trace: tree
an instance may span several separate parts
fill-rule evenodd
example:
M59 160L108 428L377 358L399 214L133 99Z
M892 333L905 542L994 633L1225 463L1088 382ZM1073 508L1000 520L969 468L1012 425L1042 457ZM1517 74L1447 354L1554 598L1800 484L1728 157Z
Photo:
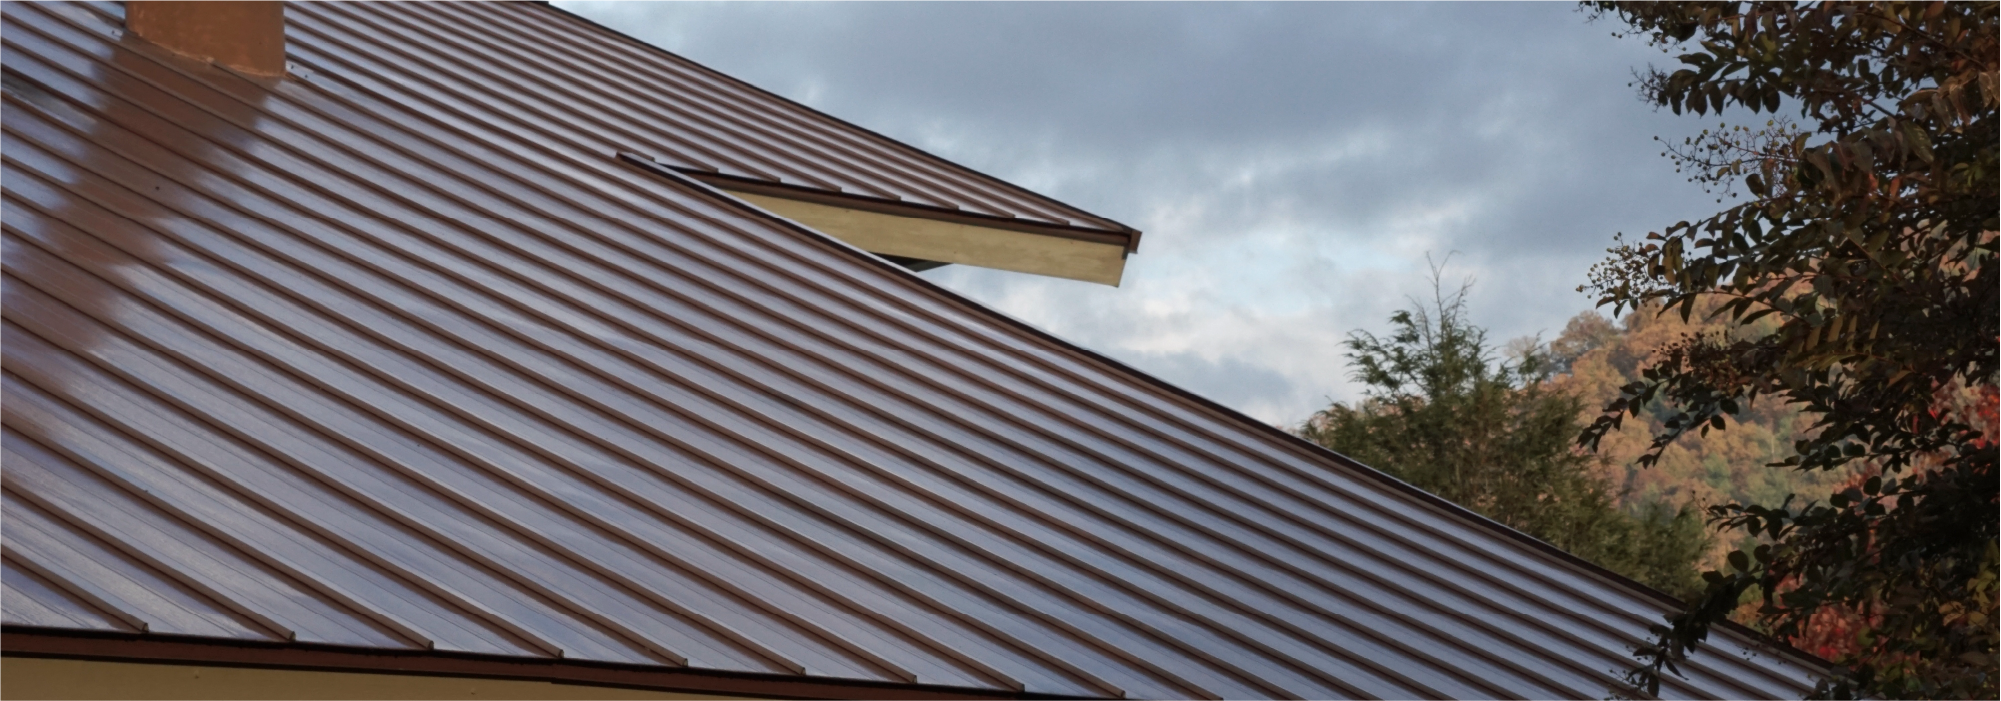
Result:
M1661 452L1658 461L1644 468L1633 465L1635 459L1648 451L1652 435L1662 429L1673 410L1656 402L1639 417L1628 417L1618 431L1604 436L1596 448L1605 478L1623 489L1622 505L1632 505L1651 500L1707 505L1731 502L1775 506L1794 493L1825 493L1848 480L1855 471L1803 472L1770 465L1793 455L1793 441L1805 437L1814 418L1779 402L1761 402L1728 419L1729 430L1700 437L1691 434ZM1549 345L1559 371L1551 382L1577 394L1587 406L1587 423L1607 403L1620 397L1620 388L1640 379L1657 350L1688 334L1736 335L1748 338L1769 334L1778 324L1770 318L1745 326L1733 326L1707 317L1720 300L1709 298L1699 305L1691 321L1684 322L1676 315L1659 315L1654 307L1631 311L1614 321L1589 310L1573 318ZM1706 568L1722 567L1739 540L1717 538L1701 560Z
M1941 400L1961 393L1992 397L1997 371L1997 166L1997 3L1604 3L1586 4L1596 17L1612 16L1665 51L1679 51L1680 69L1645 71L1637 84L1644 98L1679 113L1744 109L1775 114L1762 128L1719 128L1669 150L1668 154L1699 183L1745 199L1699 221L1677 223L1638 241L1620 241L1586 286L1617 310L1654 305L1687 318L1701 298L1721 297L1716 314L1738 324L1777 318L1777 330L1753 339L1690 335L1669 346L1580 437L1587 447L1658 402L1673 410L1640 462L1646 465L1684 434L1707 435L1759 399L1799 406L1819 420L1785 466L1821 472L1866 463L1877 475L1821 499L1770 506L1726 504L1711 508L1713 523L1757 536L1760 545L1732 553L1726 570L1705 573L1706 588L1636 653L1642 660L1630 679L1648 694L1748 592L1756 592L1758 619L1780 638L1797 638L1823 611L1839 612L1867 627L1819 694L1986 698L1996 697L1997 481L1994 419Z
M1551 385L1548 350L1533 342L1520 344L1510 361L1496 361L1483 331L1465 320L1465 287L1452 294L1435 293L1432 305L1395 313L1390 319L1395 330L1387 339L1358 330L1346 342L1355 378L1369 386L1365 400L1352 405L1337 403L1311 417L1298 431L1299 435L1605 567L1674 594L1686 596L1700 590L1694 564L1708 544L1696 512L1653 504L1630 511L1616 505L1617 493L1591 470L1594 458L1573 446L1574 438L1582 428L1583 404L1575 394Z

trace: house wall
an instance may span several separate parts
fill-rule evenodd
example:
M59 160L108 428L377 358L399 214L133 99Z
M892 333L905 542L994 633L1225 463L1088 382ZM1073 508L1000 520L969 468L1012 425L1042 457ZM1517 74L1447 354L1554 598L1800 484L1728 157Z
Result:
M0 696L9 699L707 699L728 697L522 680L168 664L159 664L47 658L0 657Z

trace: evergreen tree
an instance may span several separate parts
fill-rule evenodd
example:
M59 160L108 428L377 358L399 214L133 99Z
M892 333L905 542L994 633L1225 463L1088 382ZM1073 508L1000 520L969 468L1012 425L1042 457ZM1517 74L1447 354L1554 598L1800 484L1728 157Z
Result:
M1485 331L1465 320L1465 287L1449 295L1437 292L1431 305L1398 312L1390 318L1395 331L1385 338L1357 330L1346 343L1355 378L1369 386L1364 399L1352 405L1337 403L1311 417L1297 432L1303 437L1610 569L1680 597L1701 590L1694 565L1707 546L1707 536L1693 511L1655 503L1631 510L1619 507L1616 489L1591 469L1596 458L1574 447L1585 407L1578 395L1549 383L1553 364L1549 351L1538 343L1519 344L1509 358L1499 360L1487 343Z

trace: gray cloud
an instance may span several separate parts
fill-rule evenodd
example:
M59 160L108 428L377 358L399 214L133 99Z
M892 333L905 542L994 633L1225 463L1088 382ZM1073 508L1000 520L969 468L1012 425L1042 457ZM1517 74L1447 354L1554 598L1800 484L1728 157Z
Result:
M1474 277L1473 315L1497 340L1555 330L1591 302L1573 290L1616 231L1639 232L1715 210L1714 202L1673 172L1650 137L1679 138L1702 124L1641 105L1627 86L1632 68L1663 60L1660 53L1558 4L720 3L562 3L565 7L809 105L1148 232L1120 289L953 266L926 275L1009 313L1268 421L1294 423L1329 399L1355 398L1338 345L1350 328L1382 329L1388 314L1427 290L1425 256L1455 252L1447 277Z

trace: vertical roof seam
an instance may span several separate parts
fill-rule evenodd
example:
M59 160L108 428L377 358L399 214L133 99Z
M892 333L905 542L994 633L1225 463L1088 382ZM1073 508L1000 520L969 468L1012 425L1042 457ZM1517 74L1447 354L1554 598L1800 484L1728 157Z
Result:
M158 492L141 487L129 474L99 458L83 455L65 444L51 445L36 441L44 448L61 456L210 537L227 545L243 555L333 599L354 614L383 626L422 648L433 648L436 644L428 635L390 614L361 603L359 598L337 585L317 576L283 555L259 548L205 521ZM225 486L238 496L247 492L241 485L198 464L185 462L180 456L169 456L181 463L182 469L191 469ZM306 521L292 510L276 507L266 499L252 502L270 510L284 522L297 524ZM353 544L334 540L351 551L356 549ZM89 411L71 406L64 408L90 415ZM310 532L324 536L322 529L306 528ZM52 396L48 400L67 405L62 399ZM134 455L142 461L151 462L148 458ZM33 381L22 378L28 385L33 386ZM112 446L123 453L130 451ZM102 422L102 417L91 416Z
M142 563L179 584L199 593L225 609L264 628L266 632L280 640L296 640L297 634L295 630L212 586L199 578L152 555L119 537L115 530L96 522L95 518L81 515L31 490L17 489L11 481L0 488L65 523L106 543L125 556Z
M904 158L914 167L924 168L970 187L974 182L989 181L998 189L1005 189L1014 197L1079 215L1077 219L1097 223L1113 230L1132 230L1108 219L1087 214L1070 206L954 162L921 151L878 133L824 113L713 70L659 47L643 42L559 8L544 6L545 10L571 25L585 27L587 32L616 37L617 44L629 52L664 56L673 64L711 81L731 86L742 94L762 98L765 103L808 118L808 124L827 127L825 132L851 138L850 134L865 135L867 144ZM607 48L601 44L580 40L579 45L593 51Z
M700 192L710 192L714 199L730 203L744 209L762 212L754 206L721 193L710 186L674 172L671 177L685 189L691 189ZM1041 333L1012 320L1004 315L988 310L974 302L960 298L965 306L987 312L1006 321L1015 326L1016 333L1026 340L1037 341L1045 343L1050 342ZM1296 472L1297 468L1290 468L1286 472L1294 472L1296 476L1305 476L1308 484L1331 491L1335 494L1345 494L1348 490L1337 487L1316 476L1308 474L1302 475ZM948 298L957 298L956 294L935 286L927 281L914 281L907 279L914 276L896 276L907 283L914 284ZM1514 591L1518 595L1534 599L1543 598L1535 590L1515 587L1501 580L1491 580L1494 585ZM1286 492L1295 492L1292 489L1280 486L1272 481L1271 477L1252 472L1239 473L1257 482L1265 483L1269 487L1279 489ZM1399 521L1409 522L1409 517L1398 514L1393 510L1385 512L1381 508L1363 504L1362 508L1374 510ZM1384 534L1395 540L1401 541L1415 550L1422 551L1428 549L1423 547L1414 547L1418 543L1406 539L1396 532L1383 531ZM1426 510L1437 510L1442 507L1426 503L1423 499L1405 505L1405 508L1418 508ZM1314 496L1307 498L1308 502L1326 508L1330 505L1325 502L1326 497ZM1641 642L1638 636L1619 633L1606 628L1606 632L1620 638L1631 638L1633 642ZM1460 511L1478 521L1484 521L1484 518L1458 507L1453 507L1445 512ZM1090 352L1055 341L1064 350L1088 354L1094 357ZM1373 472L1365 467L1356 468L1354 463L1343 458L1339 458L1340 463L1360 471ZM1322 534L1338 540L1347 540L1336 533L1324 530ZM1179 462L1165 460L1161 463L1171 468L1179 469ZM1083 424L1084 429L1103 434L1102 430L1093 425ZM1495 561L1496 565L1515 570L1515 566L1505 561ZM1213 458L1215 462L1229 469L1234 464ZM1000 366L1000 372L1009 372L1018 366ZM1486 578L1485 571L1473 571L1474 576ZM788 220L778 219L777 222L783 225L794 226ZM1538 579L1547 580L1547 576L1539 573L1532 576ZM1318 525L1306 524L1312 530L1323 530ZM1340 497L1343 501L1351 501L1354 497L1345 495ZM1507 530L1512 534L1512 530L1498 524L1492 524L1497 528ZM1108 364L1123 368L1114 361L1104 360ZM813 233L808 235L816 238L824 235ZM1478 548L1471 551L1484 552L1485 548ZM1593 626L1602 625L1594 620ZM785 250L783 253L797 254ZM1246 417L1243 421L1252 421ZM1526 574L1532 571L1522 570ZM1294 441L1298 439L1287 437ZM1545 549L1550 546L1542 545ZM1032 358L1034 354L1027 354ZM1430 497L1432 501L1437 497ZM1417 530L1424 530L1421 526ZM1470 542L1465 546L1472 546ZM842 248L837 246L837 251ZM1535 541L1538 545L1541 541Z
M878 655L874 655L859 645L855 645L850 641L846 641L846 643L842 643L842 647L846 647L861 657L878 657ZM843 639L836 632L829 629L820 629L820 635L829 639ZM898 669L898 672L905 677L910 677L909 671L900 671L900 667L896 667L893 662L883 666L887 669ZM777 613L785 613L780 609L771 609Z
M375 556L371 561L378 567L399 575L401 579L426 590L435 596L450 602L467 612L517 636L522 640L554 657L562 657L562 648L508 617L429 577L418 574L408 568ZM342 481L330 479L326 473L293 459L283 451L275 450L273 446L257 440L237 427L215 426L238 439L246 441L267 453L277 457L304 473L315 477L319 481L357 499L362 505L371 505L376 501L349 488ZM180 402L159 393L152 383L134 376L128 371L113 364L106 364L92 353L77 354L91 359L91 363L159 398L177 406ZM398 512L377 510L377 513L426 535L427 538L435 538L435 534L425 528L410 525L415 522ZM445 549L459 551L451 541L438 541ZM173 352L162 353L159 349L145 348L146 352L173 357ZM237 392L245 391L226 379L222 384ZM129 330L113 330L107 326L106 331L129 337ZM204 585L190 584L191 588L209 595ZM241 606L233 602L222 601L223 606L236 610ZM244 614L262 623L261 614ZM191 368L198 374L215 378L196 367ZM293 413L280 410L280 414L298 420ZM30 328L31 333L47 338L45 334ZM64 345L50 337L48 341L60 347ZM144 347L143 343L132 341L128 337L128 342ZM273 406L267 401L252 399L268 406ZM189 411L193 415L202 415L200 411ZM381 456L371 455L372 459L379 461ZM165 572L173 571L155 564ZM168 362L182 363L177 358ZM281 627L273 630L288 630Z
M474 84L484 80L525 93L560 93L570 99L611 108L614 102L625 102L632 109L653 111L611 92L601 96L581 92L550 82L539 82L531 86L522 82L532 80L533 72L519 70L519 80L489 69L477 62L447 65L432 59L422 44L402 43L389 48L404 58L420 64L436 75L449 75L476 78L459 82ZM313 13L316 19L351 34L355 31L348 23L354 23L384 34L410 32L422 33L430 42L451 42L422 24L399 22L394 25L365 17L346 8L335 10L317 7ZM731 149L741 157L750 156L762 161L766 170L765 177L778 180L775 174L837 192L842 189L811 169L802 168L776 157L777 149L759 149L766 153L756 154L740 147ZM712 144L743 143L737 128L663 101L657 108L680 113L681 121L667 122L686 129L695 125L711 130L714 134L695 132ZM593 123L600 129L616 131L636 142L653 142L608 119L584 114L571 120ZM484 61L504 66L509 54L503 49L476 44L476 51L488 53ZM527 100L510 99L519 106L547 114L540 104ZM325 27L308 25L311 32L332 40ZM429 77L423 73L409 73L404 79L425 79ZM405 71L369 70L378 76ZM562 117L550 116L552 122L564 121Z
M13 548L0 545L0 558L27 571L66 594L82 601L107 617L128 626L141 633L149 632L149 622L120 605L112 603L109 593L89 583L87 579L61 570L60 565L42 565Z
M777 655L775 653L770 653L770 655L776 655L773 659L785 659L781 655ZM256 312L252 312L252 316L262 316L262 314L256 314ZM438 539L439 542L443 544L446 539ZM386 459L381 459L378 456L378 461L386 461ZM762 645L752 645L752 647L762 647ZM0 158L4 158L4 156L0 156ZM214 330L210 330L210 332L214 332ZM446 451L450 451L450 449L446 449ZM392 463L392 461L389 462ZM386 463L383 464L386 465ZM796 665L796 663L793 664ZM802 669L802 667L799 668Z
M767 144L788 144L808 149L820 170L815 178L837 178L851 185L857 180L866 188L888 198L903 198L893 190L898 186L922 192L927 184L904 178L895 181L861 168L846 168L840 161L843 155L896 171L901 168L827 138L818 139L756 112L734 112L745 130L751 130ZM698 92L715 100L728 100L728 96L700 88L684 77L665 72L646 77L635 64L603 64L584 66L585 60L557 52L544 42L517 42L513 44L481 42L485 49L522 60L527 56L536 56L565 68L563 76L589 76L593 79L618 73L650 84L650 88ZM486 12L475 5L459 13L460 18L472 18L472 22L439 27L470 38L464 27L476 22L484 28L519 38L528 37L515 27L509 12ZM607 97L648 109L647 103L627 97L617 88L611 88ZM407 0L435 8L449 4L466 8L462 2L422 0ZM658 104L658 108L687 112L686 108L675 108L669 104ZM573 45L565 47L588 53L588 46ZM831 192L840 192L843 186L830 186Z
M649 73L641 79L670 84L685 91L692 90L718 103L732 103L747 120L770 124L768 128L758 130L766 136L797 144L806 141L815 141L823 146L860 154L850 145L838 143L845 134L823 130L810 134L796 126L788 126L764 116L754 98L759 94L755 91L730 91L712 80L702 80L701 72L705 70L697 66L694 71L669 71L641 64L623 65L609 60L598 65L599 69L629 75L642 71ZM903 158L900 163L891 164L869 157L879 165L885 165L905 176L901 184L925 194L929 200L957 209L952 198L968 198L968 203L989 211L1004 212L1008 207L993 204L998 200L1005 201L1005 196L996 197L991 189L977 194L967 191L982 189L967 182L956 182L960 176L935 169L918 159ZM534 21L517 13L491 13L497 23ZM915 176L913 169L928 169L945 178L927 183L921 176ZM588 51L600 48L585 42L578 43ZM765 103L774 105L767 94ZM776 132L790 132L789 137ZM797 107L782 102L781 106ZM882 147L878 142L870 146Z

